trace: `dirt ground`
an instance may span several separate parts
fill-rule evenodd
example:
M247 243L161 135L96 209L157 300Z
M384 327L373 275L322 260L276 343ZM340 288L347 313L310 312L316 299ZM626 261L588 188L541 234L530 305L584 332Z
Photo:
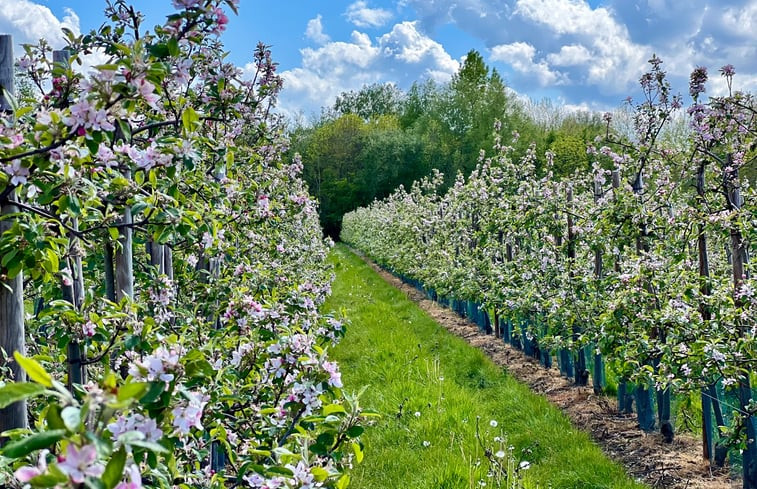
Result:
M616 400L600 395L595 395L591 387L577 387L569 380L561 376L557 368L545 369L534 359L511 347L493 336L480 332L477 326L448 309L429 299L421 292L382 269L370 261L366 260L386 281L401 290L444 327L470 344L482 350L498 365L505 367L509 373L557 406L571 419L575 426L589 433L606 454L624 465L629 475L655 488L686 489L736 489L741 487L741 482L729 479L727 469L712 470L707 462L702 459L702 447L699 439L687 434L677 434L672 444L665 443L659 433L645 433L639 429L635 415L625 415L618 413Z

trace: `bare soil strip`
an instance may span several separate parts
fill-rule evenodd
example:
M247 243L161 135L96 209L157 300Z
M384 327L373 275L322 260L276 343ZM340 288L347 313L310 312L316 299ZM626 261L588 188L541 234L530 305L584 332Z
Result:
M493 336L482 333L477 326L448 309L429 299L420 291L382 269L354 249L353 251L364 260L386 281L402 291L440 324L452 333L485 352L498 365L504 367L514 377L530 386L533 391L541 394L558 407L570 418L575 426L589 433L607 455L623 464L630 475L654 488L687 489L736 489L742 486L740 482L729 478L727 469L713 470L702 458L701 440L688 434L677 434L673 443L667 444L659 433L645 433L639 429L634 415L618 414L615 400L601 395L595 395L591 387L579 387L560 375L557 369L545 369L534 359L511 347Z

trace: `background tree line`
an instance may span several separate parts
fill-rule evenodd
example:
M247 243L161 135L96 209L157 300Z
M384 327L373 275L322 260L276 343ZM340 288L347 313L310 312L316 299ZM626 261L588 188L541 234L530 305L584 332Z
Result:
M312 193L320 202L320 217L325 233L335 238L339 235L342 217L347 212L387 196L400 185L405 186L437 169L445 174L445 187L453 183L458 173L468 176L475 166L481 150L491 150L493 143L493 127L496 119L502 122L502 134L511 135L511 139L503 142L514 147L516 156L524 155L532 143L536 145L535 155L543 155L547 149L554 153L554 172L558 177L590 169L585 145L603 131L601 116L584 112L569 113L546 101L534 104L521 100L508 90L500 74L486 65L481 55L474 50L469 52L460 69L448 83L441 84L430 80L415 83L406 92L391 84L368 84L359 90L342 93L331 107L323 108L320 117L311 124L296 124L291 130L291 154L300 153L304 167L304 177ZM543 173L545 165L542 157L536 157L537 173Z

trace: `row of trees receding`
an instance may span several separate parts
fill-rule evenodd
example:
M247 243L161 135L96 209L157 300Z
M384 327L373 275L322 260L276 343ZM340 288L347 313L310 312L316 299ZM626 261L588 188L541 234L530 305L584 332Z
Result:
M672 440L675 419L671 410L671 394L688 398L695 392L702 405L703 455L717 465L723 465L728 450L743 466L743 488L757 488L757 397L753 388L757 363L757 294L748 250L756 235L755 192L744 175L757 156L757 106L752 95L732 90L734 67L721 68L729 94L702 100L708 71L699 67L691 76L692 105L685 109L692 127L686 138L664 142L662 136L683 110L681 97L672 94L659 59L653 56L651 70L640 79L644 99L632 104L634 129L626 138L612 131L608 114L606 135L586 148L593 162L593 172L557 179L550 166L555 155L546 152L546 173L537 171L536 146L522 156L495 135L494 156L481 158L468 179L458 176L450 189L441 192L443 179L439 173L345 216L341 237L388 267L421 283L442 298L475 302L493 314L493 331L551 364L554 355L564 373L572 373L578 384L586 384L591 376L596 389L605 389L604 371L616 378L621 411L630 409L633 401L642 430L660 429L667 440Z
M443 187L451 186L458 171L467 176L474 168L480 149L493 145L491 128L495 120L501 121L508 138L516 128L521 135L520 142L513 142L519 156L528 150L528 141L536 141L540 151L551 149L556 155L552 170L560 175L568 175L577 169L590 170L590 161L585 152L585 144L602 132L601 118L585 113L553 117L560 110L545 104L528 107L507 90L503 80L496 70L487 68L479 52L471 51L458 72L449 83L441 84L430 81L414 84L406 93L393 85L373 84L356 91L344 93L310 125L291 127L292 151L301 154L304 165L304 178L320 204L321 222L327 234L337 238L343 213L387 196L401 184L407 186L436 168L447 176ZM543 173L546 161L538 159L536 172ZM539 112L553 112L549 117L539 117Z
M53 54L46 43L28 47L16 66L26 81L15 98L11 79L2 78L6 111L0 120L0 394L0 487L134 488L149 487L347 487L347 469L362 458L360 409L355 398L342 394L339 367L328 359L328 348L345 332L340 322L317 312L330 290L331 277L316 208L300 176L302 163L281 160L286 147L279 121L270 113L282 84L269 50L262 43L253 51L254 77L247 79L226 58L218 37L228 22L225 9L236 10L236 0L181 0L163 25L145 30L141 13L121 0L108 3L103 27L79 37L67 31L67 49ZM108 60L85 74L75 68L93 50ZM2 50L0 74L11 73L12 53ZM13 45L6 36L0 46Z

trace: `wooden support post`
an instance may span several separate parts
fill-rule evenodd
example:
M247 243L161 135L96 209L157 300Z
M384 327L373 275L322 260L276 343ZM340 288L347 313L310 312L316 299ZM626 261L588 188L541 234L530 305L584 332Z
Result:
M642 430L647 431L653 431L655 428L655 422L652 391L649 385L636 385L635 397L637 412L637 419ZM649 245L647 240L648 234L647 222L641 222L640 229L636 244L637 249L637 253L645 253L649 251ZM644 183L641 171L639 171L633 183L633 190L640 200L644 187Z
M53 62L66 66L68 65L68 61L70 57L70 52L67 50L53 50Z
M595 394L603 392L605 384L604 360L601 353L594 353L594 362L592 376L593 389ZM602 251L596 248L594 260L594 277L597 285L603 276L603 266ZM602 197L602 188L598 181L594 181L594 201L596 205ZM592 349L597 349L595 344Z
M720 467L726 460L715 455L717 451L714 437L716 428L720 434L723 424L722 414L715 386L710 386L701 389L702 413L702 440L703 458L709 460L711 464ZM711 295L710 274L707 241L704 223L700 222L698 226L698 235L697 239L700 285L700 292L703 298ZM699 204L703 206L705 197L705 180L706 160L699 161L696 186ZM704 323L708 323L712 316L711 311L704 299L698 307ZM717 427L713 426L713 409L719 416Z
M61 277L61 286L63 299L71 303L75 310L80 310L84 299L84 286L82 260L82 253L76 231L78 231L78 217L69 215L70 226L73 232L67 232L68 242L67 256L65 258L66 265L64 269L70 277ZM67 346L68 378L67 386L72 393L74 384L83 384L86 380L84 361L86 356L83 347L76 338L71 338ZM67 50L54 50L53 55L53 62L63 67L67 67L70 54Z
M625 378L620 378L618 384L618 408L619 412L627 414L632 413L633 389L633 386L629 386ZM613 193L620 187L620 170L614 169L611 174L612 180ZM616 273L620 273L620 257L616 257L614 264L614 269Z
M0 287L0 354L3 366L9 366L14 382L26 382L26 373L13 358L13 353L18 351L21 355L26 355L25 342L23 289L23 272L10 279L5 276L6 270L2 270L3 278ZM0 433L7 430L28 427L26 401L19 401L0 410ZM2 215L19 212L17 207L9 203L2 206ZM1 220L0 225L0 235L9 229L12 225L11 220Z
M5 96L5 92L11 95L15 95L14 70L13 45L13 39L11 35L5 34L0 34L0 111L7 112L11 111L11 106L9 101Z
M109 241L105 243L104 258L105 290L107 299L114 302L116 301L115 269L114 268L114 251L112 243Z
M133 286L134 282L133 275L133 269L132 230L130 226L132 223L132 218L131 209L127 206L124 211L121 223L127 226L120 228L119 247L116 251L115 255L116 273L116 297L119 301L124 298L129 297L133 297Z
M757 426L754 415L750 414L750 408L753 395L751 385L750 373L747 372L740 377L738 393L740 407L744 415L743 423L746 440L746 445L742 452L743 462L743 489L757 489ZM743 300L739 294L744 280L748 278L748 271L746 267L748 263L748 253L747 244L742 234L741 227L737 221L730 226L730 239L734 292L734 301L737 307L743 306ZM739 172L738 166L733 162L733 155L729 153L726 158L727 167L733 169L726 172L726 186L729 207L733 212L735 221L740 218L743 201L740 191ZM737 318L738 333L743 337L750 335L750 324L746 324Z
M574 348L574 354L576 358L575 365L575 375L574 380L576 385L583 386L587 385L588 381L589 373L587 369L587 364L585 350L582 346L578 346L582 330L580 325L574 322L572 326L572 337ZM576 239L573 216L572 212L573 208L573 187L569 185L566 194L566 201L568 209L567 215L568 259L569 277L572 283L574 276L575 263L576 255Z
M0 365L9 366L14 382L26 382L26 374L13 358L13 353L17 351L22 355L26 354L25 343L23 281L23 271L12 278L8 278L5 270L0 270L1 277L0 294ZM14 95L13 38L9 35L0 35L0 111L7 112L11 109L10 104L4 94ZM27 416L27 407L25 401L19 401L0 410L0 432L17 428L24 428L28 427ZM11 192L7 202L0 203L0 212L3 216L18 212L18 207L13 204L15 193ZM0 236L14 225L11 219L1 219L0 224Z

